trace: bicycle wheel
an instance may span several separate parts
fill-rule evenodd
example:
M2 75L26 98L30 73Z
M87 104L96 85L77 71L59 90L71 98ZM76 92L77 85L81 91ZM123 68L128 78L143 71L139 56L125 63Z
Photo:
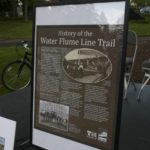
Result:
M10 90L17 90L22 89L26 87L30 84L31 78L31 70L30 66L26 63L24 61L24 63L20 60L16 61L15 61L9 64L3 69L2 74L2 82L4 86Z

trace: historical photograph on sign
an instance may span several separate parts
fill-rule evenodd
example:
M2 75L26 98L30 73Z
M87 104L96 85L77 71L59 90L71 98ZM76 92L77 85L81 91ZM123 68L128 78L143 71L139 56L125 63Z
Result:
M68 76L77 81L83 83L98 83L108 78L112 71L112 64L107 56L100 52L99 51L87 48L83 48L81 49L76 49L68 53L65 57L63 63L64 68Z
M58 129L67 131L68 130L69 114L69 107L64 105L54 103L46 101L41 100L40 103L40 109L39 113L40 111L39 123L46 126L53 127Z
M0 150L4 150L5 142L5 138L1 137L0 138Z

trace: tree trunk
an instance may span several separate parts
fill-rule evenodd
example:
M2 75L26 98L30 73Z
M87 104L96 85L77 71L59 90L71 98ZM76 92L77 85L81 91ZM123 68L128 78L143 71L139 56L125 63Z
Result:
M17 0L10 0L11 9L10 10L10 16L15 17L17 16Z
M28 19L28 0L24 0L23 2L24 8L24 18L26 22Z

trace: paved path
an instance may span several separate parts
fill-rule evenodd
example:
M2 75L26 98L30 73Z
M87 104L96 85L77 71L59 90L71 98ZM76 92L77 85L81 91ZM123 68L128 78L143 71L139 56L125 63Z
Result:
M150 42L150 36L146 37L138 37L138 41L140 44L144 44L146 42Z
M0 47L5 46L14 46L22 41L27 41L31 43L32 40L30 39L21 39L7 40L1 40L0 38Z

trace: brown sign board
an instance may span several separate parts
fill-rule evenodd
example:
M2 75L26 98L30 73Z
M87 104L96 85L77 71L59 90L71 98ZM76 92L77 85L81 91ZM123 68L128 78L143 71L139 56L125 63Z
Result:
M32 132L33 130L32 140L33 144L46 149L58 150L61 148L67 150L74 149L85 150L116 150L119 133L120 115L122 97L123 68L125 49L125 43L126 35L124 31L126 30L126 10L127 6L126 1L106 2L101 2L99 1L94 3L58 5L36 7L35 22L34 45L34 56L33 93L33 121Z

